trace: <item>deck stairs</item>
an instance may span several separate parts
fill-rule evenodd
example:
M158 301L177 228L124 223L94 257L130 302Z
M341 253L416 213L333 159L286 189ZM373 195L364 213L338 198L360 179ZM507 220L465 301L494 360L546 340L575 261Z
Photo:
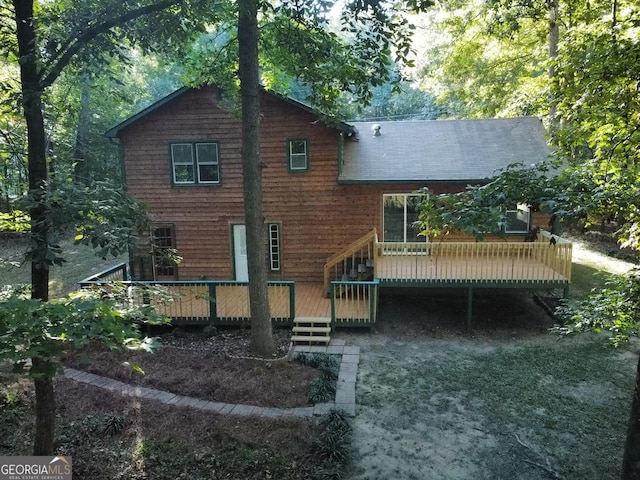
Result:
M302 345L323 344L328 345L330 341L331 325L331 318L325 317L296 317L294 320L294 325L292 329L292 333L291 340L294 345Z

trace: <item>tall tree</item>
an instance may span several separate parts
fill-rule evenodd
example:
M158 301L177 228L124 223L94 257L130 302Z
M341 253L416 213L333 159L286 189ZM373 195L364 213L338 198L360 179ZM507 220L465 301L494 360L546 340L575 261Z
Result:
M214 11L208 11L204 1L191 4L186 0L166 0L154 2L117 2L109 0L90 2L46 2L41 4L32 0L12 0L12 8L3 0L0 13L14 28L12 35L3 21L1 48L17 58L20 69L20 95L27 131L31 229L32 247L28 253L31 264L31 298L46 303L49 299L49 268L53 263L61 261L57 247L51 241L52 216L48 195L49 175L47 161L45 125L43 111L43 97L45 90L55 82L64 70L88 50L88 46L95 46L99 55L118 55L120 42L136 41L149 50L169 43L168 38L184 39L199 30L205 18L210 18ZM36 391L36 438L34 444L34 455L53 454L54 426L54 394L50 362L35 355L31 369Z
M250 305L251 311L251 331L252 351L262 355L271 355L275 349L271 331L271 318L267 284L267 271L263 248L265 241L262 190L262 166L260 158L260 123L258 45L258 21L257 16L258 0L238 0L238 52L239 64L238 73L240 84L242 111L242 147L245 218L247 233L247 245Z

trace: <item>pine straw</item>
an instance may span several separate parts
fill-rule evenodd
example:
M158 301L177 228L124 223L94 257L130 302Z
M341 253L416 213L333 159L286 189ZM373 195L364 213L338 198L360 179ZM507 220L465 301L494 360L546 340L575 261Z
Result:
M64 363L68 366L132 384L154 388L177 394L226 403L236 403L266 407L290 408L309 405L308 399L310 382L319 375L318 370L290 362L286 359L264 361L256 359L230 357L220 353L197 349L187 349L164 345L154 353L124 351L112 352L102 345L92 344L80 351L71 352ZM132 369L130 365L137 365L143 370L144 375Z

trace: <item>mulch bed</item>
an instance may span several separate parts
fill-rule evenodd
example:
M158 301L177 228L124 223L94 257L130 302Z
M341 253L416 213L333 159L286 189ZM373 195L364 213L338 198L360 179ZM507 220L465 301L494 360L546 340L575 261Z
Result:
M65 360L65 365L131 384L164 390L173 393L213 401L270 407L289 408L309 405L308 397L309 383L320 374L317 369L293 363L284 358L265 360L254 358L244 358L250 355L250 330L221 331L210 337L198 333L179 331L178 335L166 334L160 337L162 347L154 353L131 351L111 351L99 344L92 344L78 351L71 352ZM289 331L275 334L277 344L281 347L286 341L287 347ZM139 366L145 374L138 372L131 366Z

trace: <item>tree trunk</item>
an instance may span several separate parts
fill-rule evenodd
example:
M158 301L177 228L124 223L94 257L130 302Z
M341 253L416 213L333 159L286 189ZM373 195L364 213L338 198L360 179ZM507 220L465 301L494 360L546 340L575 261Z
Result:
M29 180L29 189L32 197L30 209L31 221L31 232L35 258L31 265L32 279L32 298L48 301L48 291L49 269L45 262L38 259L43 259L48 249L49 241L49 222L46 197L47 180L48 176L46 160L46 141L42 108L42 91L40 87L37 68L35 27L33 21L33 1L13 0L17 27L16 35L19 49L22 93L22 102L27 128Z
M250 306L251 316L251 344L253 353L263 356L273 355L275 349L272 335L271 318L267 282L266 237L263 216L262 183L262 168L259 149L260 140L259 131L260 115L259 94L257 0L239 0L238 7L239 76L242 107L242 147L244 202L247 243Z
M88 185L90 182L90 171L88 163L89 155L90 113L91 115L91 91L93 82L90 73L86 72L82 75L81 95L80 108L78 118L78 125L76 133L76 141L74 147L74 181L81 184Z
M47 203L47 184L46 141L42 108L42 91L39 80L36 57L36 40L33 13L33 1L13 0L17 28L16 35L19 47L22 102L27 127L29 187L31 198L30 211L31 221L31 236L33 245L31 269L31 297L43 301L48 301L49 291L48 287L49 269L44 259L49 247L49 219ZM54 450L55 408L52 377L46 376L34 380L36 392L36 426L34 448L34 455L52 455ZM37 371L42 365L38 358L34 358L32 367Z
M640 479L640 355L639 358L636 375L636 379L633 396L630 416L628 424L625 448L623 458L622 473L621 480L636 480Z
M54 456L55 427L55 396L52 376L48 373L34 379L35 391L35 401L36 415L34 447L33 454L39 456ZM42 370L51 371L52 367L50 364L43 367L43 362L34 357L32 368L37 371Z
M552 85L556 76L555 61L558 55L559 35L558 16L559 4L559 0L547 0L549 33L548 36L548 48L549 60L550 62L548 72L550 88L549 109L549 118L552 131L555 125L557 109L557 101L554 96Z

